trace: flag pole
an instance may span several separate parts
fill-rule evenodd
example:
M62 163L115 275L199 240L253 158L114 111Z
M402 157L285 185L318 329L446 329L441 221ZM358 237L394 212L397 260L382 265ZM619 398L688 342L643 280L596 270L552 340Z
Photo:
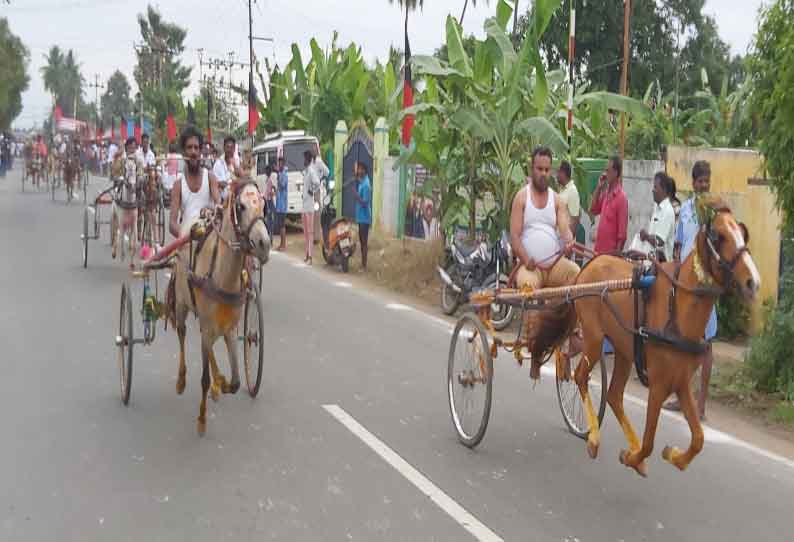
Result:
M252 21L252 0L248 0L249 31L249 90L251 86L253 81L253 44ZM251 142L251 147L252 153L254 146L254 134L249 127ZM249 91L248 102L249 100L248 106L249 112L252 105L250 102L251 98ZM250 122L250 112L249 114L249 124ZM257 104L253 104L254 108Z

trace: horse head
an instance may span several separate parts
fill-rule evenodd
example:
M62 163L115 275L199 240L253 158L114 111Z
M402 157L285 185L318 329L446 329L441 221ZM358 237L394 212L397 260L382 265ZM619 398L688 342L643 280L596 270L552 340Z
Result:
M243 249L249 252L263 264L268 261L271 244L271 240L264 221L264 200L257 186L252 182L246 182L236 187L234 191L232 214L234 218L233 222L238 239Z
M725 289L735 288L746 303L754 301L761 284L760 275L748 248L749 234L747 227L742 223L736 221L731 211L720 198L707 197L700 204L701 224L704 224L699 237L698 248L704 266L715 282Z

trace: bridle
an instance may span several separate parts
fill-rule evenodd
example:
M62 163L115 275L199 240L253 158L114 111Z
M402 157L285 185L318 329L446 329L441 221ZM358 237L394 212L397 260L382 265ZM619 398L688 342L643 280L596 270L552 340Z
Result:
M234 186L232 191L232 201L230 202L231 216L231 221L235 237L235 242L230 242L224 239L224 242L233 249L238 249L247 254L250 254L254 247L253 243L250 239L250 233L259 221L266 227L266 223L263 215L257 215L243 231L241 228L239 218L243 213L245 209L242 203L238 198L243 189L249 185L254 187L261 199L261 194L258 187L254 181L246 181L241 184Z
M718 232L713 229L712 224L714 218L721 213L731 213L730 209L726 208L714 209L715 215L705 226L705 241L707 249L706 256L706 264L710 271L715 263L721 274L720 280L716 281L724 288L728 288L734 285L736 281L734 275L735 269L739 261L744 254L751 254L750 250L746 242L743 246L737 249L736 253L729 261L724 259L720 254L722 240Z

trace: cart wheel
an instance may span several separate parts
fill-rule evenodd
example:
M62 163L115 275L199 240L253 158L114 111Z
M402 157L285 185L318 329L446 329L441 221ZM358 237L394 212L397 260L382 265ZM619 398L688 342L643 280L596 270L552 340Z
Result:
M166 227L165 210L164 206L160 205L158 212L158 233L159 243L164 246L165 245L166 231Z
M88 233L89 213L89 209L85 207L84 211L83 222L83 249L82 253L83 259L83 264L84 268L87 268L88 253L89 231Z
M589 432L586 414L579 389L574 379L575 370L578 363L581 359L581 354L568 362L562 357L557 365L556 374L556 386L558 401L563 418L570 432L582 439L587 439ZM600 380L596 382L591 378L588 384L589 393L592 404L596 405L599 427L602 427L606 407L608 382L607 369L602 359L599 363L600 371ZM562 355L559 349L555 353L555 357Z
M102 206L94 204L92 207L94 211L93 213L94 217L94 238L99 241L100 238L100 231L101 217L100 212Z
M123 283L121 292L118 334L116 338L116 342L118 349L118 359L120 374L121 398L123 405L128 405L131 391L134 338L133 332L132 307L132 301L127 283Z
M110 226L110 243L111 247L116 247L116 239L118 232L118 219L116 213L112 211L111 215Z
M453 333L448 360L448 376L447 387L451 417L460 442L471 448L477 446L484 436L489 419L491 407L493 375L493 361L490 350L488 333L477 315L473 313L466 313L459 320Z
M257 290L253 290L247 297L245 305L243 334L240 338L243 344L243 352L245 375L247 388L251 397L256 397L260 388L263 363L263 346L264 326L262 318L262 304Z

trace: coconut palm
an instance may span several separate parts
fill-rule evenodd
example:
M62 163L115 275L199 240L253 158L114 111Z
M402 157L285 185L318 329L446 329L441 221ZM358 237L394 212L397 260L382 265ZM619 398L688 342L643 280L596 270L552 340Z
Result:
M53 45L50 49L48 53L44 55L45 61L45 65L40 68L41 73L45 89L52 94L54 103L57 103L62 85L64 57L63 53L57 45Z

